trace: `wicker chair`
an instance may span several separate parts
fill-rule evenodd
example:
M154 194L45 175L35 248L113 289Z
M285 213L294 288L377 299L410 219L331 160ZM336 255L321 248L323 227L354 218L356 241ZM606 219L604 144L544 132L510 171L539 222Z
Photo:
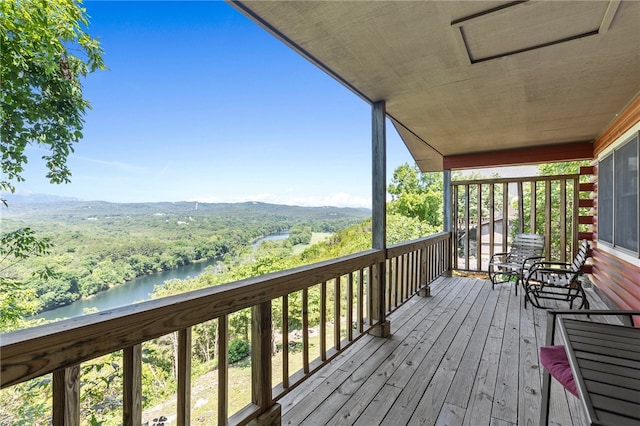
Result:
M528 301L535 307L546 309L553 308L557 306L545 306L542 300L558 300L568 303L571 310L576 304L578 309L582 308L589 309L589 303L579 278L582 272L582 268L590 254L590 248L587 240L583 240L575 257L571 263L543 261L534 263L531 267L524 283L525 293L525 309Z
M494 254L491 258L488 266L489 272L489 277L492 283L492 289L497 284L506 282L515 281L516 289L516 296L518 291L518 285L524 281L524 278L530 266L535 262L543 258L544 244L544 237L536 234L516 234L513 241L509 252Z

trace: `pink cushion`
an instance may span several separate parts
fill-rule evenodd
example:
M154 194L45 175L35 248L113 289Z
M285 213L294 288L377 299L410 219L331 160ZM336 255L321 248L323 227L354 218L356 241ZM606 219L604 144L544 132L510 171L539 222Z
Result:
M540 360L545 369L570 392L577 397L578 393L567 355L564 346L560 345L556 345L554 346L545 346L540 348Z

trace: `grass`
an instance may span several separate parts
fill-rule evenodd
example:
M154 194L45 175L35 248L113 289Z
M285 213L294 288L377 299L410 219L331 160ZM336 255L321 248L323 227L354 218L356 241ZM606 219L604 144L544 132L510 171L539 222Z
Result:
M196 425L208 425L217 423L218 409L218 381L217 360L213 360L209 364L198 367L198 371L207 371L196 377L192 374L191 395L191 424ZM229 399L228 404L228 411L231 416L251 402L251 361L249 357L229 367L228 372ZM177 408L175 393L172 398L144 412L142 422L152 425L152 420L161 416L168 417L164 425L174 424ZM289 376L303 368L302 345L301 341L290 338L289 342L295 342L294 349L289 349ZM282 379L282 356L281 345L279 345L277 353L272 356L273 385L280 383ZM309 360L319 357L320 349L320 333L312 329L309 338ZM326 336L327 348L333 347L334 330L333 324L326 323ZM342 331L346 327L344 318L342 318Z
M328 239L333 233L325 233L313 232L312 236L309 244L299 244L295 245L292 249L292 254L295 255L302 253L305 249L313 245L324 241Z

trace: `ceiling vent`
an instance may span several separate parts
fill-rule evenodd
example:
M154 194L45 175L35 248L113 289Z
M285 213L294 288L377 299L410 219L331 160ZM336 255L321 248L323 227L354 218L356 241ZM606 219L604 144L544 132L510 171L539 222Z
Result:
M609 28L621 0L606 1L515 1L453 21L451 25L458 29L465 49L472 64L543 48L578 39L605 33Z

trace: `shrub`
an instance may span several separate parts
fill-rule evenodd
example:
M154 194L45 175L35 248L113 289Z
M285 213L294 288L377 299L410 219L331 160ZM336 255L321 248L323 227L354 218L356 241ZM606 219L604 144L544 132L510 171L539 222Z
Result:
M229 344L228 353L228 362L233 363L237 362L249 356L250 354L250 345L248 341L240 339L235 339Z

